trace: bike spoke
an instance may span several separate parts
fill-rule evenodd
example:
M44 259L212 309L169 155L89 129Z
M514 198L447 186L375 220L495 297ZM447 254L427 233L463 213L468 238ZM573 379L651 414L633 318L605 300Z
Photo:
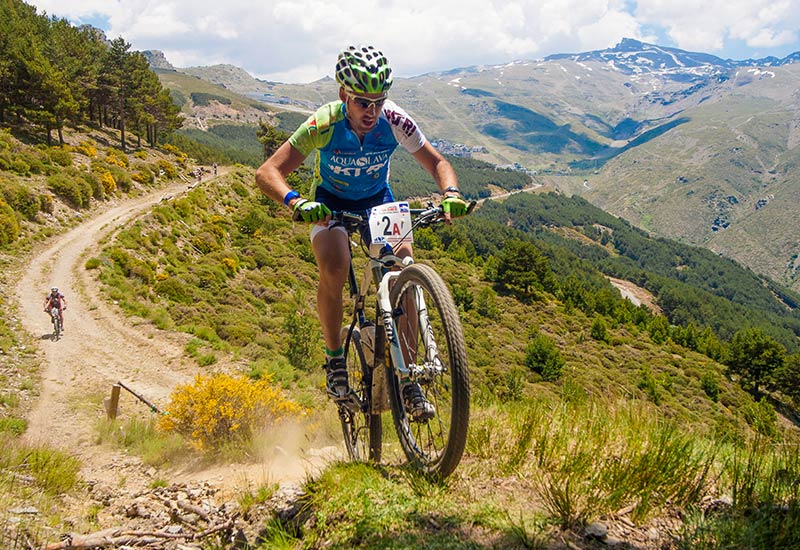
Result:
M392 290L392 303L395 313L395 324L398 340L411 380L419 384L421 392L436 411L434 417L425 421L415 421L404 409L400 392L400 381L395 377L392 395L395 422L404 451L411 462L426 471L449 475L459 461L465 445L469 403L465 347L456 308L443 282L429 267L414 264L400 274Z

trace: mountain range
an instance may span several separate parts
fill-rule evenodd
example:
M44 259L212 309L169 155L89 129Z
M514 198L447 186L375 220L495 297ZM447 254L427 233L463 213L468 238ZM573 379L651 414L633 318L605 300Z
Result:
M466 67L396 79L391 96L417 118L430 139L457 145L478 159L526 171L543 184L568 194L575 194L655 235L701 246L731 258L792 289L800 291L800 236L796 229L796 212L800 197L797 172L800 137L800 52L779 58L733 60L625 39L612 48L587 52L557 54L538 60L519 60L500 65ZM336 97L336 83L329 77L306 84L286 84L256 79L240 68L229 65L175 69L157 52L149 52L151 62L167 87L177 75L190 75L266 105L270 110L309 110Z
M628 74L636 74L649 73L662 75L681 81L692 80L706 76L725 74L736 69L746 67L763 67L780 66L800 61L800 52L796 52L781 59L772 56L758 59L734 60L720 58L710 54L684 51L679 49L654 45L624 37L621 42L613 48L573 54L557 54L544 57L545 61L571 60L577 62L595 62L606 63Z

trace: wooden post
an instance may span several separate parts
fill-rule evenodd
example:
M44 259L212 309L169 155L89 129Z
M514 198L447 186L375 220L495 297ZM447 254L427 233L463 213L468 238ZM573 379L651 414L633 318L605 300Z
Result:
M117 416L119 399L121 387L119 384L112 385L112 390L110 399L105 399L105 404L108 418L112 420L116 419Z

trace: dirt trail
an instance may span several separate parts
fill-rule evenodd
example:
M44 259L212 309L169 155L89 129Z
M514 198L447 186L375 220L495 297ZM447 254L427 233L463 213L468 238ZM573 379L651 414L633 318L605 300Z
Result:
M133 324L100 295L92 273L83 266L116 231L165 197L173 197L188 191L187 183L181 182L155 192L120 202L50 242L30 262L20 274L15 291L21 321L26 330L36 337L43 358L41 396L29 415L29 427L24 437L29 442L65 449L82 460L84 478L117 483L122 475L116 465L124 465L127 484L147 483L144 467L128 471L138 461L123 451L96 444L96 422L105 415L102 399L110 395L112 384L120 380L157 406L163 406L176 385L191 382L200 369L182 355L188 335L157 330L149 323ZM242 479L280 481L300 479L323 459L286 456L287 450L281 449L283 464L230 465L203 472L170 472L169 480L207 481L222 485L240 483ZM42 309L45 294L55 285L66 296L65 333L58 341L52 340L49 316ZM148 407L123 390L120 401L120 414L148 412ZM203 185L214 181L208 178Z
M101 246L104 239L168 194L175 194L187 189L187 185L182 182L165 189L122 202L55 239L31 260L19 279L15 290L22 324L33 335L38 337L43 359L41 396L29 416L29 427L24 437L30 442L68 448L85 459L91 459L84 451L91 449L95 420L103 410L95 395L110 395L111 385L120 379L152 400L164 400L175 385L192 380L195 369L182 359L182 345L180 336L160 333L148 325L133 328L100 297L91 273L82 266ZM66 297L65 333L58 342L51 339L52 329L49 318L42 310L45 295L51 286L57 286Z

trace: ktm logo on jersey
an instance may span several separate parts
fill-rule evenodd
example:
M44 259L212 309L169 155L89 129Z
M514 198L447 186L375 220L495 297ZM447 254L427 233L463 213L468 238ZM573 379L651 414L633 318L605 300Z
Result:
M400 128L407 136L411 136L415 132L416 128L415 124L409 119L396 111L384 110L388 120L391 124Z

